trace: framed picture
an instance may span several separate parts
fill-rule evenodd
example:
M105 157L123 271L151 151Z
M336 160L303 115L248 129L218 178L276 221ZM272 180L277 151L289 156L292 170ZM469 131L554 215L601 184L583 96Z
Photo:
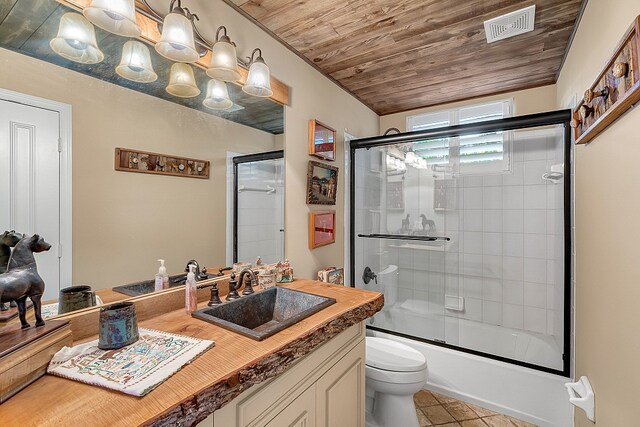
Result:
M315 211L309 212L309 248L312 249L334 243L335 241L335 211Z
M404 210L404 179L399 181L393 181L387 182L387 208L391 210Z
M309 154L311 155L325 160L334 161L336 156L336 131L316 120L309 120L308 138L309 140Z
M315 161L309 161L307 181L307 204L336 205L336 199L338 172L338 168Z

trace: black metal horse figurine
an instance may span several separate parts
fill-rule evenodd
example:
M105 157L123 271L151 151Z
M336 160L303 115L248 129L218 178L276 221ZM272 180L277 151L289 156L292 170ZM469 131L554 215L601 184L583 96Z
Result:
M36 234L32 236L25 235L15 247L11 255L6 272L0 275L0 303L16 301L22 328L30 327L26 320L26 299L30 298L33 304L36 321L36 326L44 326L44 321L41 315L41 300L45 287L45 283L38 273L33 253L47 251L52 247L43 238Z
M13 230L9 231L5 231L0 237L0 275L6 271L8 262L11 255L11 248L15 246L20 240L23 236L19 233L17 233ZM4 311L8 310L8 305L5 303L0 303L0 311ZM16 307L15 302L11 302L11 307Z

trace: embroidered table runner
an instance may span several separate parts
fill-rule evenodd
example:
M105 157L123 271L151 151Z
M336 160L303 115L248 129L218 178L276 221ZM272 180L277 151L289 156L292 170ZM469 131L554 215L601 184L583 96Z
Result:
M136 343L116 350L101 350L97 347L98 340L72 347L65 347L55 354L48 367L47 373L93 385L104 387L135 396L144 396L204 352L216 344L212 341L199 339L147 329L139 328L140 339Z

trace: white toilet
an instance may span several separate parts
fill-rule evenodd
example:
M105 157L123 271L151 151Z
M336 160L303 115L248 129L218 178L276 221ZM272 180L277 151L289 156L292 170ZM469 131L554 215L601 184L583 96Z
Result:
M366 390L374 392L373 408L371 413L373 420L367 419L367 426L392 427L419 427L413 399L413 395L423 388L428 376L427 363L423 354L407 345L388 339L376 337L366 337Z

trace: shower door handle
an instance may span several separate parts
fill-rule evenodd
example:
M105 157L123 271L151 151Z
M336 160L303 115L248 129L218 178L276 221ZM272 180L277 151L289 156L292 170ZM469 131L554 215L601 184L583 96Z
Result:
M368 283L372 280L376 280L375 281L376 286L378 284L377 280L377 276L367 265L364 270L362 276L362 278L365 284L370 284Z

